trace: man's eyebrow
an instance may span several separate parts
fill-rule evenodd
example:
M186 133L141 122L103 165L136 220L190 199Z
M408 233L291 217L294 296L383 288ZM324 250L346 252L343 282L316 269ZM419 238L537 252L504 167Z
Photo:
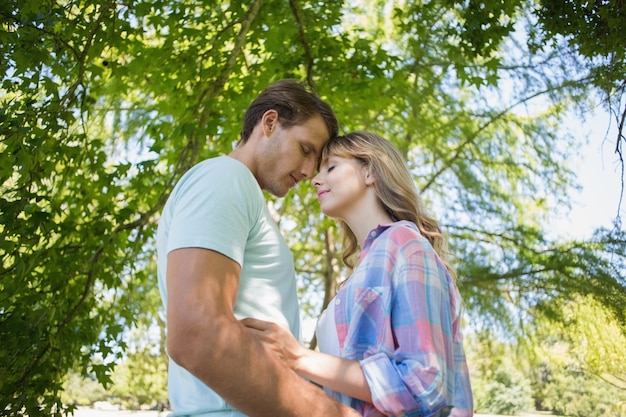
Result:
M313 142L305 141L304 144L305 145L313 149L314 154L320 156L316 159L318 160L322 157L321 156L323 150L323 146L320 148L317 147Z

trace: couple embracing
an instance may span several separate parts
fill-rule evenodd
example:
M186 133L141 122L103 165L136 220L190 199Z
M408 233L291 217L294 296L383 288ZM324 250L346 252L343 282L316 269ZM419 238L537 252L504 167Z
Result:
M188 171L175 187L164 208L157 232L158 281L167 316L168 384L172 415L219 417L264 416L473 416L473 402L461 332L462 303L453 269L449 263L445 236L436 220L426 211L403 157L393 143L367 131L338 135L338 123L331 106L293 80L281 80L267 87L250 105L244 117L240 140L231 154L205 160ZM342 258L351 273L317 323L318 351L308 350L300 342L299 308L292 255L266 206L263 190L281 198L302 179L312 179L322 212L339 223L344 234Z

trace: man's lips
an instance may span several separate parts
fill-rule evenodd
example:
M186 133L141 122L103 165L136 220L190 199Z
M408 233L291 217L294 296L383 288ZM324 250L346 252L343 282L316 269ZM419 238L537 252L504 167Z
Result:
M293 187L298 183L298 181L294 176L290 176L292 188Z

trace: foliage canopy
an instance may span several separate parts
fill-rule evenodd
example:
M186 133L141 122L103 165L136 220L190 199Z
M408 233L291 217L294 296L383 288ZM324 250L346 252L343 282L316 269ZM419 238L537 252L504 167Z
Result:
M153 237L160 210L177 179L198 160L229 152L237 138L243 111L255 95L274 79L297 77L333 105L345 131L368 128L390 139L405 153L422 194L450 235L469 316L476 326L497 327L515 335L519 319L531 323L538 311L558 322L563 313L562 305L575 294L592 297L615 317L623 334L626 321L625 237L621 229L601 230L584 242L549 238L551 211L568 205L568 192L575 184L575 174L568 162L580 143L559 124L573 106L588 110L592 91L599 94L621 123L615 147L621 152L624 113L619 106L625 88L623 2L591 2L599 7L581 10L582 2L564 2L565 11L550 1L483 2L442 0L427 2L380 1L322 2L280 1L102 0L8 0L0 4L0 258L0 409L4 415L48 415L72 409L60 401L63 378L71 368L93 376L106 385L115 362L126 355L129 328L157 323L160 305L155 290ZM342 273L333 223L319 214L309 185L280 200L270 202L294 251L305 309L313 316L328 299ZM570 16L574 26L563 25L563 16Z

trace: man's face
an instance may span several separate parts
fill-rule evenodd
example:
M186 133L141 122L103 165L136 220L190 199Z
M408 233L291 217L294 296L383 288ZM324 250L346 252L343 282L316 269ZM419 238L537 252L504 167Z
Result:
M314 173L324 145L329 139L329 133L325 123L321 116L315 116L303 124L296 125L286 129L277 124L268 135L259 162L258 178L261 188L278 197L282 197L302 179L312 177Z

